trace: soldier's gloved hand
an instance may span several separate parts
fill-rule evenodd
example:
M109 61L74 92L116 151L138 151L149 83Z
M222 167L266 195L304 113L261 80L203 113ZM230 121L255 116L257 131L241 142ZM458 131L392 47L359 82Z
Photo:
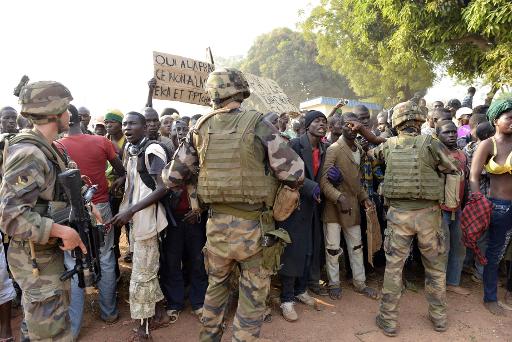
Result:
M318 202L319 204L321 201L320 193L320 189L319 185L315 185L317 186L314 188L312 196L314 200Z
M51 230L50 235L52 237L57 237L61 239L63 245L59 247L63 250L72 250L78 247L82 250L82 253L87 254L87 250L79 235L77 231L70 227L54 223Z
M342 183L343 179L341 172L338 167L333 165L333 166L330 167L327 172L327 177L330 183L334 185L334 186L338 186Z

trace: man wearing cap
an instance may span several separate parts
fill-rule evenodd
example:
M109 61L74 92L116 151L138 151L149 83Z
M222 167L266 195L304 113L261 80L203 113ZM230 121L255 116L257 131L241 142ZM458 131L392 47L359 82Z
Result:
M112 141L120 159L123 160L123 153L126 143L126 139L122 131L123 113L117 109L112 109L107 112L104 120L107 133L106 138ZM113 217L119 212L119 208L124 194L124 186L117 186L110 189L110 201ZM115 231L114 248L116 259L116 273L119 278L120 275L118 261L120 254L119 243L122 227L115 226ZM109 162L106 173L109 186L112 186L118 178ZM131 262L131 253L129 250L125 257L125 261ZM127 238L129 236L129 225L125 226Z
M69 102L73 99L68 89L57 81L34 82L22 88L20 96L21 114L34 122L34 129L28 132L19 134L8 141L6 159L3 163L4 172L0 189L0 225L2 232L12 237L7 256L11 272L23 291L22 301L24 313L24 321L21 326L22 340L39 341L72 341L68 312L69 298L69 282L62 282L59 278L64 271L63 250L71 250L78 246L84 253L88 252L75 229L54 222L48 213L52 207L64 207L68 204L58 190L57 175L65 170L66 166L62 156L52 143L58 135L68 129L69 114L68 109Z
M295 210L287 220L276 225L287 230L293 243L288 245L285 249L281 261L283 266L279 272L282 285L281 298L281 306L283 317L290 322L299 319L293 307L295 299L307 305L313 306L315 302L314 298L307 291L308 285L312 291L318 294L327 294L327 289L321 289L319 285L321 264L324 258L323 227L321 221L322 208L320 187L321 171L323 166L327 145L321 141L327 130L327 119L321 111L308 111L305 116L306 134L291 140L290 145L295 152L303 159L305 167L305 178L304 185L300 190L300 210Z
M102 136L106 136L107 133L104 120L104 115L97 117L94 122L94 134L97 135Z

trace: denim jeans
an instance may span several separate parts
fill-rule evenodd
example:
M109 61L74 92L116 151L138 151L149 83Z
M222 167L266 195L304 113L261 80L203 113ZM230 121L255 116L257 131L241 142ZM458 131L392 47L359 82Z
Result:
M281 292L281 303L289 302L293 302L296 296L306 292L309 280L310 268L312 256L307 254L306 258L303 275L300 277L285 276L281 275L280 278L282 287Z
M508 200L504 200L489 198L493 205L490 224L488 231L489 240L486 253L487 263L484 268L483 278L484 286L484 302L497 302L497 296L498 272L499 261L503 256L508 242L512 234L512 201Z
M446 276L446 285L459 286L460 282L461 274L466 254L466 248L462 241L462 232L460 226L460 216L461 212L460 209L453 213L450 211L443 210L443 226L445 233L446 243L448 256Z
M113 249L114 243L114 229L112 228L105 236L105 244L100 250L101 279L98 283L99 295L100 314L102 319L107 319L112 318L118 315L116 292L115 258ZM85 297L85 290L78 287L78 280L76 274L71 280L71 297L69 311L72 333L76 339L80 332L83 316ZM96 206L105 222L112 217L110 205L107 201L107 203L98 203ZM66 269L70 269L74 267L75 261L70 252L65 252L65 265Z

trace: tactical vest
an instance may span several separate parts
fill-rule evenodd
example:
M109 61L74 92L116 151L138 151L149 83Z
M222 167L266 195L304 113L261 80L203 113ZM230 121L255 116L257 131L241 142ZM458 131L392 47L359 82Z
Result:
M387 142L389 149L386 154L386 170L384 178L383 193L385 198L394 199L420 199L442 201L444 197L444 177L438 174L432 167L434 163L429 147L433 137L429 135L421 135L414 137L396 137L390 138Z
M198 195L201 201L208 204L215 203L232 203L263 204L270 208L273 204L278 184L277 180L265 163L265 150L261 143L255 141L255 126L262 119L262 114L252 110L235 113L219 112L207 117L196 125L193 137L199 158L200 168L198 180Z
M43 138L31 131L27 132L22 132L17 134L3 135L0 144L0 149L2 150L0 162L2 176L4 171L4 164L7 154L8 145L9 146L20 143L28 143L37 146L54 166L56 170L57 175L66 170L66 166L65 159L58 150L52 146ZM63 192L57 179L56 179L54 188L53 201L47 201L40 198L39 197L33 210L44 216L53 218L57 222L61 222L69 216L69 212L67 213L62 210L67 206L67 200Z

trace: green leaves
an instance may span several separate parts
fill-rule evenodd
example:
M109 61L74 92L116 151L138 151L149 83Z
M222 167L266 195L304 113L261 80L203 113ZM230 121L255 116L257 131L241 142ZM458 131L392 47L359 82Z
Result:
M321 5L314 9L302 25L306 37L316 41L319 51L318 61L345 75L358 96L389 105L410 98L414 92L430 87L435 78L434 67L441 65L445 66L449 74L461 80L469 81L482 77L492 84L512 84L512 56L510 52L512 41L512 0L471 0L467 6L460 0L424 0L420 1L398 0L323 0Z
M302 33L293 31L287 28L278 28L269 33L261 35L256 40L241 65L241 69L259 76L267 77L276 81L290 98L292 102L298 106L301 101L318 96L347 97L353 97L354 95L345 78L328 67L321 65L317 62L318 53L317 46L314 41L305 39ZM322 14L327 14L322 7L315 10Z

